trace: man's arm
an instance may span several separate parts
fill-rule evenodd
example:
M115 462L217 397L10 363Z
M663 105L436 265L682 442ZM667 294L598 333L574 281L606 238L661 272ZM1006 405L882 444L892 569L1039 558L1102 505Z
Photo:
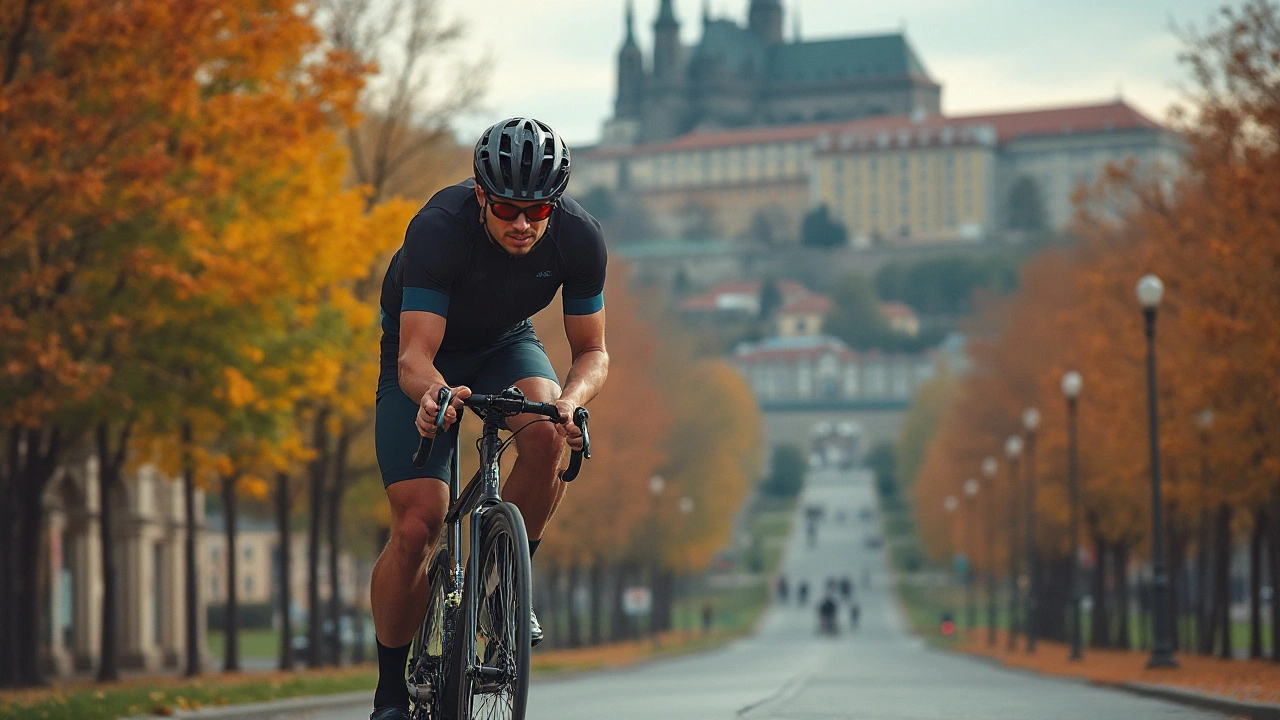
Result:
M425 412L420 412L417 423L420 431L426 436L433 437L437 429L434 424L438 408L436 398L439 388L448 384L433 363L445 332L446 320L443 316L430 312L405 310L400 313L400 342L398 360L398 381L403 392L421 406ZM446 415L445 425L438 430L446 430L456 419L456 410L461 404L461 399L469 395L469 391L459 395Z
M564 334L569 340L569 349L573 351L573 362L569 367L569 376L565 378L564 389L560 394L560 399L579 407L591 401L604 385L605 378L609 376L609 353L604 347L604 309L588 315L564 315Z

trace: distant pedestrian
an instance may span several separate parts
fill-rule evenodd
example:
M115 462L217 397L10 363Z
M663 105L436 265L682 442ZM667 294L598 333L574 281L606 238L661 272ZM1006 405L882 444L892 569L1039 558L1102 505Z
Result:
M713 616L714 612L712 604L708 602L703 604L701 611L702 630L705 635L711 631L713 624Z
M785 575L781 575L778 580L777 585L777 596L780 602L785 603L787 602L789 593L789 588L787 579Z
M856 630L858 627L860 616L860 607L858 603L855 602L850 605L850 627L851 631Z
M801 581L798 587L798 603L802 605L807 602L808 592L808 585L807 581Z

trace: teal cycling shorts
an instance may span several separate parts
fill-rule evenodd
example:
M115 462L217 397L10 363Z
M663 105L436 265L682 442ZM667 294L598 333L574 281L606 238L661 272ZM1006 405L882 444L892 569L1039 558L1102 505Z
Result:
M424 468L415 468L410 460L418 448L421 437L414 425L419 403L408 397L393 380L382 378L379 387L375 418L375 447L384 487L402 480L420 478L434 478L447 481L458 429L456 424L433 442ZM541 343L537 338L531 323L522 331L508 335L493 345L474 349L440 352L435 359L435 366L451 387L466 386L476 393L490 394L499 392L526 378L538 377L560 383Z

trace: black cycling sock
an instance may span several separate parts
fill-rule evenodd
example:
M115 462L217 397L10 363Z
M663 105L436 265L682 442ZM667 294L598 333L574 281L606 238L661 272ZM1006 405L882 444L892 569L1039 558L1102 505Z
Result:
M531 560L541 542L541 538L537 540L531 540L528 542L529 548L529 553Z
M409 697L405 679L405 674L410 645L390 649L375 639L379 666L379 677L373 703L375 709L390 706L398 706L407 709L409 704Z

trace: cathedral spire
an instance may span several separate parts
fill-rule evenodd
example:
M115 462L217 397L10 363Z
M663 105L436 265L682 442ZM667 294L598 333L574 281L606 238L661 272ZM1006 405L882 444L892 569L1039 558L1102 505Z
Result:
M627 0L625 14L625 19L626 35L624 45L636 45L634 33L634 9L632 0Z
M673 25L677 24L673 7L672 0L661 0L659 12L655 25Z
M711 23L711 15L710 0L703 0L703 27L705 28Z

